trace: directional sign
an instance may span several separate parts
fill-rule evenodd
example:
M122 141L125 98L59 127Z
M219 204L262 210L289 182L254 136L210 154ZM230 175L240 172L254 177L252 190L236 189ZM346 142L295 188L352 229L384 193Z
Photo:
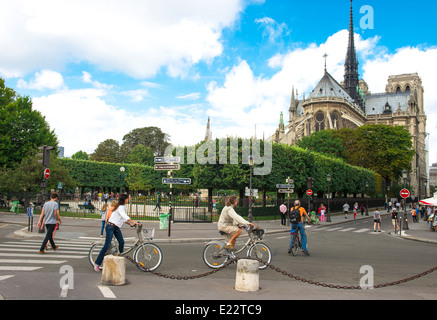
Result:
M154 170L161 171L176 170L180 170L180 165L176 164L155 164L154 166Z
M283 194L290 194L294 193L294 190L292 189L278 189L278 193Z
M44 171L44 177L47 179L49 179L50 175L50 171L49 168L46 168Z
M181 158L179 157L155 157L154 160L155 163L179 163L181 162Z
M312 196L313 195L313 191L309 189L309 191L308 189L306 193L308 196Z
M409 197L410 195L410 193L408 189L402 189L400 192L400 196L405 199Z
M174 184L187 185L191 184L191 179L189 178L162 178L162 184Z
M289 189L294 188L294 185L288 184L278 184L275 186L279 189Z

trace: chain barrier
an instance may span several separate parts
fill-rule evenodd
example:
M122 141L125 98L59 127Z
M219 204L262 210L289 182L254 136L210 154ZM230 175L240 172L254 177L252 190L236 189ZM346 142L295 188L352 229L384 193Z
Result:
M236 262L240 259L245 259L256 260L273 270L284 275L299 281L313 285L334 289L353 290L360 290L363 288L360 286L352 286L340 285L328 284L306 279L292 274L282 270L270 263L266 262L261 259L254 259L250 257L244 258L236 257L228 261L222 266L214 270L204 273L196 275L190 276L179 276L169 275L150 270L144 267L137 263L130 257L126 256L126 259L130 261L134 264L141 270L145 272L149 272L157 276L169 279L178 280L186 280L202 278L218 272L224 269L230 265ZM422 277L437 271L437 266L433 268L421 273L404 279L383 284L375 285L373 287L374 289L383 288L405 283Z

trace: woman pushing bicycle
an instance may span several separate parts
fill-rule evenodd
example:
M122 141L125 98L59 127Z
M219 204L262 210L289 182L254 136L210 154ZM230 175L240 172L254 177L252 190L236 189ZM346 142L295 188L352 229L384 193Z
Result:
M238 238L242 233L241 228L236 224L245 225L250 225L252 228L255 225L247 221L235 212L234 208L238 202L236 196L232 196L227 200L225 208L222 211L218 223L218 230L225 233L231 237L231 238L225 246L224 248L229 249L227 250L235 251L235 244Z
M103 261L106 252L109 248L112 240L112 237L115 236L119 244L119 252L122 253L124 249L124 241L123 236L121 232L121 226L125 223L129 224L131 227L135 225L140 225L140 223L133 221L126 213L126 209L125 205L129 202L129 196L126 194L124 194L119 197L119 201L115 207L111 207L112 213L107 221L106 230L106 236L105 243L96 260L94 266L95 271L99 272L102 268L100 266Z

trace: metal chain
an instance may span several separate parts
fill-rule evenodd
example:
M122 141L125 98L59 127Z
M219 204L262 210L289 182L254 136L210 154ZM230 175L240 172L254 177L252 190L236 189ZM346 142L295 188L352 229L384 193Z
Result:
M178 280L185 280L196 279L208 276L224 269L230 265L236 262L240 259L245 259L256 260L270 268L284 275L294 279L298 281L304 282L309 284L319 286L327 288L349 290L360 290L363 288L360 286L352 286L340 285L328 284L310 280L297 276L282 270L270 263L266 262L261 259L255 259L250 257L244 258L234 257L236 258L231 259L222 266L212 271L207 272L202 274L190 276L177 276L164 274L154 271L148 269L135 262L132 258L126 256L126 259L130 261L134 264L141 270L145 272L149 272L155 275L169 279ZM373 286L375 289L388 287L396 285L401 284L414 280L432 273L437 271L437 266L419 274L400 280L378 285Z

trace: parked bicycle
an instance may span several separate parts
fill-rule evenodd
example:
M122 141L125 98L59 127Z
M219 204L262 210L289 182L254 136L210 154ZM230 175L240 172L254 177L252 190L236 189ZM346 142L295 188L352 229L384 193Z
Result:
M155 229L144 229L141 224L136 227L137 239L133 246L129 248L122 253L120 253L118 248L119 246L114 236L111 243L111 244L105 255L112 255L125 256L132 252L133 252L133 259L140 270L145 272L156 270L161 264L163 255L161 249L155 244L150 242L153 240ZM99 241L92 245L89 251L89 260L92 266L97 258L103 246L105 241Z
M265 230L257 228L253 229L247 226L243 226L246 230L248 234L248 239L241 249L234 251L224 248L228 240L228 234L221 232L219 233L224 236L224 241L213 241L206 243L203 252L203 260L207 266L213 269L218 269L227 263L227 261L234 259L240 253L247 249L247 256L254 259L261 259L263 262L270 263L272 258L272 254L270 248L265 243L261 242L265 233ZM266 264L260 262L259 270L267 268Z

